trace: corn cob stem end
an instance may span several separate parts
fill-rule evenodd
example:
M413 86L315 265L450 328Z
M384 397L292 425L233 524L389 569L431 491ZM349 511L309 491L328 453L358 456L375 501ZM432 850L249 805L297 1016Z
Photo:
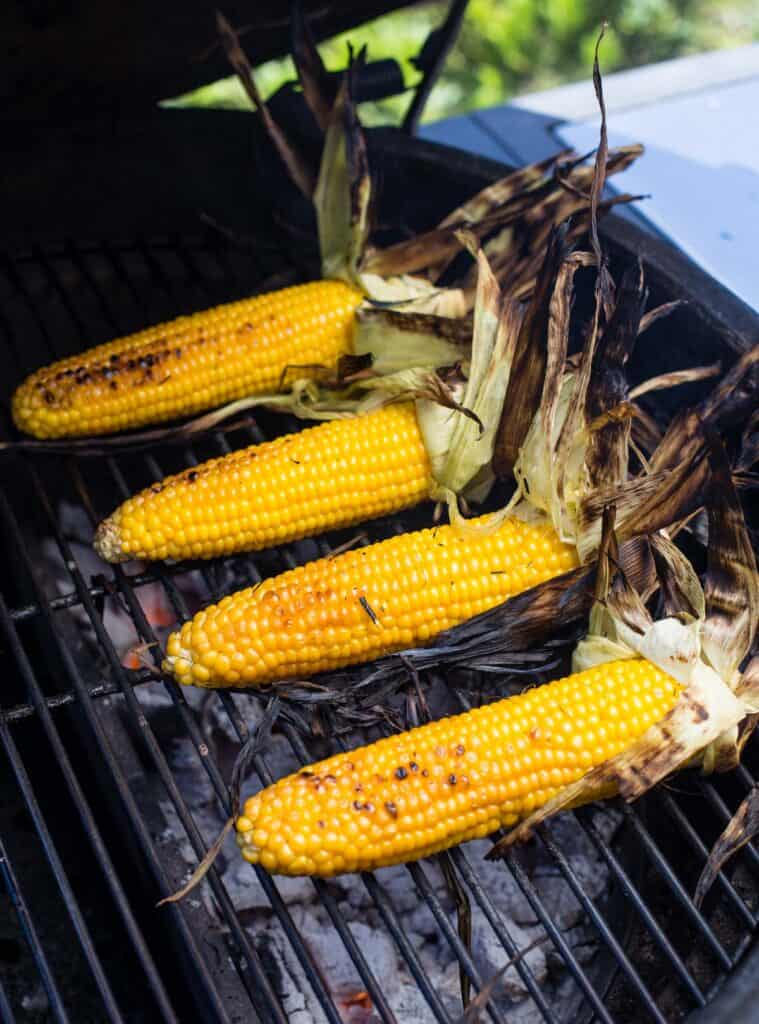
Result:
M114 564L129 561L130 555L122 549L120 531L112 518L107 518L100 523L96 530L93 541L93 546L96 552L104 561Z

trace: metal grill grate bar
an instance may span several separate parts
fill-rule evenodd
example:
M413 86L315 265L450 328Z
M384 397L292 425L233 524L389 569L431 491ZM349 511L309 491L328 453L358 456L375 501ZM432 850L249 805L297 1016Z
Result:
M703 779L701 783L701 790L711 805L717 812L724 826L731 820L732 814L711 781ZM736 777L744 784L747 790L753 789L757 783L744 763L740 763L735 770ZM749 841L743 849L754 869L759 872L759 852L754 841Z
M31 817L65 905L67 912L100 994L109 1020L122 1024L123 1019L75 895L69 881L38 802L30 779L14 740L6 723L0 721L0 742L4 749L26 807Z
M511 937L501 915L487 895L462 848L456 848L450 851L451 858L459 873L489 922L510 960L517 958L515 968L547 1024L551 1024L554 1018L532 971L524 959L520 955L520 951Z
M562 874L568 883L575 897L583 908L624 974L635 990L641 1002L651 1018L659 1024L667 1024L654 1000L616 938L591 899L588 896L563 852L543 825L536 831L558 865Z
M76 806L84 829L101 867L102 872L142 967L149 981L162 1015L167 1022L177 1020L159 973L134 916L106 847L49 711L46 706L32 668L15 630L9 621L4 601L0 594L0 620L8 646L13 654L41 721L59 767L62 771L69 791ZM7 522L11 519L4 495L0 495L3 517Z
M12 1024L15 1020L12 1010L1 979L0 980L0 1020L5 1024Z
M505 860L534 912L562 958L572 976L582 991L598 1019L605 1024L613 1024L613 1020L584 970L572 953L567 943L521 864L513 854L509 854Z
M658 924L654 916L640 896L631 879L599 832L589 815L580 812L577 816L590 838L603 857L617 881L621 884L634 906L638 914L661 951L665 955L698 1006L704 1006L706 1001L698 986L679 955Z
M666 883L680 906L695 925L725 970L729 970L732 965L732 959L725 950L701 912L696 907L691 898L654 841L637 811L629 805L624 805L623 810L628 821L633 828L643 847L649 856L654 867Z
M667 811L677 823L679 828L691 847L698 855L701 862L705 864L709 855L709 851L675 801L668 793L658 795ZM724 871L720 871L717 876L716 882L725 896L729 899L733 907L743 920L747 927L752 928L756 925L756 918L734 887Z
M8 852L0 835L0 871L5 881L5 885L15 909L21 929L25 937L27 945L34 959L53 1017L58 1024L68 1024L69 1019L43 947L41 943L30 912L11 862ZM9 1011L7 1020L14 1021L13 1014Z

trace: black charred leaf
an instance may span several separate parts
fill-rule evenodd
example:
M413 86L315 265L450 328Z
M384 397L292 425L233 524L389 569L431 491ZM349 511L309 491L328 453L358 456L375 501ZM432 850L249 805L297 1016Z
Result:
M283 162L291 179L307 199L311 199L316 179L316 175L303 156L297 152L272 117L257 88L250 64L239 42L237 34L225 17L217 11L216 18L217 28L223 48L230 63L255 109L260 116L267 134Z
M589 420L604 423L593 430L586 458L586 465L592 487L609 486L622 482L626 476L631 425L629 416L616 417L609 413L625 405L629 390L625 367L638 335L645 299L642 263L636 265L627 269L617 292L614 311L597 344L586 397L586 415Z
M652 471L662 470L675 466L704 446L706 431L722 434L736 426L744 424L748 418L755 414L759 400L759 343L742 355L719 383L699 405L678 415L671 423L662 442L656 450L651 465Z
M277 696L273 696L269 701L263 715L257 725L239 751L233 766L229 787L232 812L235 817L239 813L241 802L241 789L253 760L267 747L271 740L272 729L281 711L281 701Z
M711 662L723 678L729 678L750 651L759 627L759 583L756 560L741 504L733 482L727 455L719 438L712 435L709 454L711 481L706 502L709 526L709 541L707 551L707 569L704 585L707 613L702 633L704 648Z
M521 446L540 403L547 361L547 341L551 299L559 271L566 254L566 224L552 232L531 300L528 305L517 339L509 382L494 449L493 468L497 476L510 477Z
M759 833L759 787L754 786L745 798L721 835L714 845L699 879L694 896L694 904L699 909L706 895L723 867L736 853Z
M322 131L326 130L336 93L336 84L324 65L317 48L300 0L293 0L290 5L291 17L291 43L292 55L302 88L304 98Z
M404 312L384 307L379 303L369 301L365 306L359 307L356 314L357 320L361 323L376 324L393 330L416 334L427 334L460 345L464 354L471 343L472 324L470 318L456 318L412 312Z

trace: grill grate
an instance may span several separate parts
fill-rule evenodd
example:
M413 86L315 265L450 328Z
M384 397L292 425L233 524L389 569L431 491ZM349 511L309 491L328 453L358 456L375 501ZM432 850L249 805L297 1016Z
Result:
M36 1021L22 987L42 986L52 1020L83 1020L81 993L66 985L64 963L50 948L49 914L66 920L72 949L87 981L93 1020L201 1020L249 1020L252 1006L263 1020L288 1021L277 981L235 907L217 867L207 875L216 921L197 899L155 910L154 902L180 885L183 865L175 844L163 842L151 816L148 776L172 808L197 859L205 855L208 839L181 791L170 760L140 700L140 685L159 680L160 649L142 599L149 587L159 584L178 620L190 614L181 584L192 576L208 600L273 570L294 566L307 553L328 553L329 542L280 550L275 559L244 556L205 565L155 565L134 575L117 566L101 579L90 575L58 515L62 498L86 512L91 525L129 494L170 470L231 449L230 436L222 433L193 447L96 459L7 458L0 467L0 512L8 562L0 586L0 628L8 681L0 701L0 744L9 770L5 806L32 820L37 869L28 865L11 816L0 816L0 863L4 891L18 919L17 936L27 950L0 989L0 1019ZM686 778L623 811L623 826L610 841L592 808L576 813L576 823L608 868L612 893L594 900L550 827L540 829L538 840L596 936L599 951L588 964L579 959L530 867L530 851L516 851L502 866L520 888L574 991L561 1016L520 950L469 848L444 855L449 869L492 930L532 1001L532 1009L543 1021L670 1021L708 1003L751 944L757 924L759 855L752 843L719 879L703 913L689 898L710 844L754 780L751 750L743 768L720 782ZM106 337L191 307L198 308L248 293L268 274L285 272L270 250L264 267L249 254L206 238L106 246L67 245L4 260L0 274L0 330L7 390L36 365ZM430 1021L457 1019L414 946L381 873L359 880L427 1005ZM336 1024L347 1019L320 965L320 949L307 944L277 882L252 867L323 1018ZM314 879L315 893L332 926L322 941L342 943L377 1017L389 1023L399 1019L387 992L344 917L333 885ZM449 954L477 992L488 982L461 938L428 861L407 867L421 901L428 906ZM220 823L230 811L225 777L184 690L164 680L178 732L189 738L216 800ZM127 670L105 627L105 605L117 601L124 607L154 667ZM59 593L40 575L34 539L51 538L66 581ZM240 744L249 736L245 718L231 694L215 693L208 699L218 702ZM38 906L36 869L51 874L57 909ZM112 721L114 700L140 752L137 764ZM264 415L234 434L234 445L263 440ZM486 1011L495 1023L511 1019L509 1006L496 987ZM301 763L313 759L296 729L284 723L284 735ZM263 784L273 780L266 755L258 754L252 766ZM405 528L397 518L371 527L372 537ZM93 634L88 670L79 650L84 632ZM93 867L86 880L76 868L79 856ZM115 953L106 940L109 930L121 936ZM63 818L50 807L59 800L68 808Z

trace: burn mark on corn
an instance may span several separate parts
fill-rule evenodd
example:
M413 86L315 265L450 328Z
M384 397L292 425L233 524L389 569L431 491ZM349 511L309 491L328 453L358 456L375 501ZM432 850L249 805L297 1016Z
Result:
M455 786L457 783L457 779L456 775L452 773L448 777L448 782L451 786Z
M187 482L194 483L198 479L199 473L195 470L191 470L187 475Z
M465 753L465 748L463 744L460 743L455 747L454 752L456 756L463 756Z
M396 804L388 800L384 805L387 812L393 819L397 818L398 812Z
M419 766L415 761L411 761L410 763L409 761L409 769L413 772L418 772L419 770Z
M379 624L378 618L365 596L361 595L358 601L375 626Z
M395 772L395 776L400 780L405 779L408 775L408 771L403 766L399 766Z

